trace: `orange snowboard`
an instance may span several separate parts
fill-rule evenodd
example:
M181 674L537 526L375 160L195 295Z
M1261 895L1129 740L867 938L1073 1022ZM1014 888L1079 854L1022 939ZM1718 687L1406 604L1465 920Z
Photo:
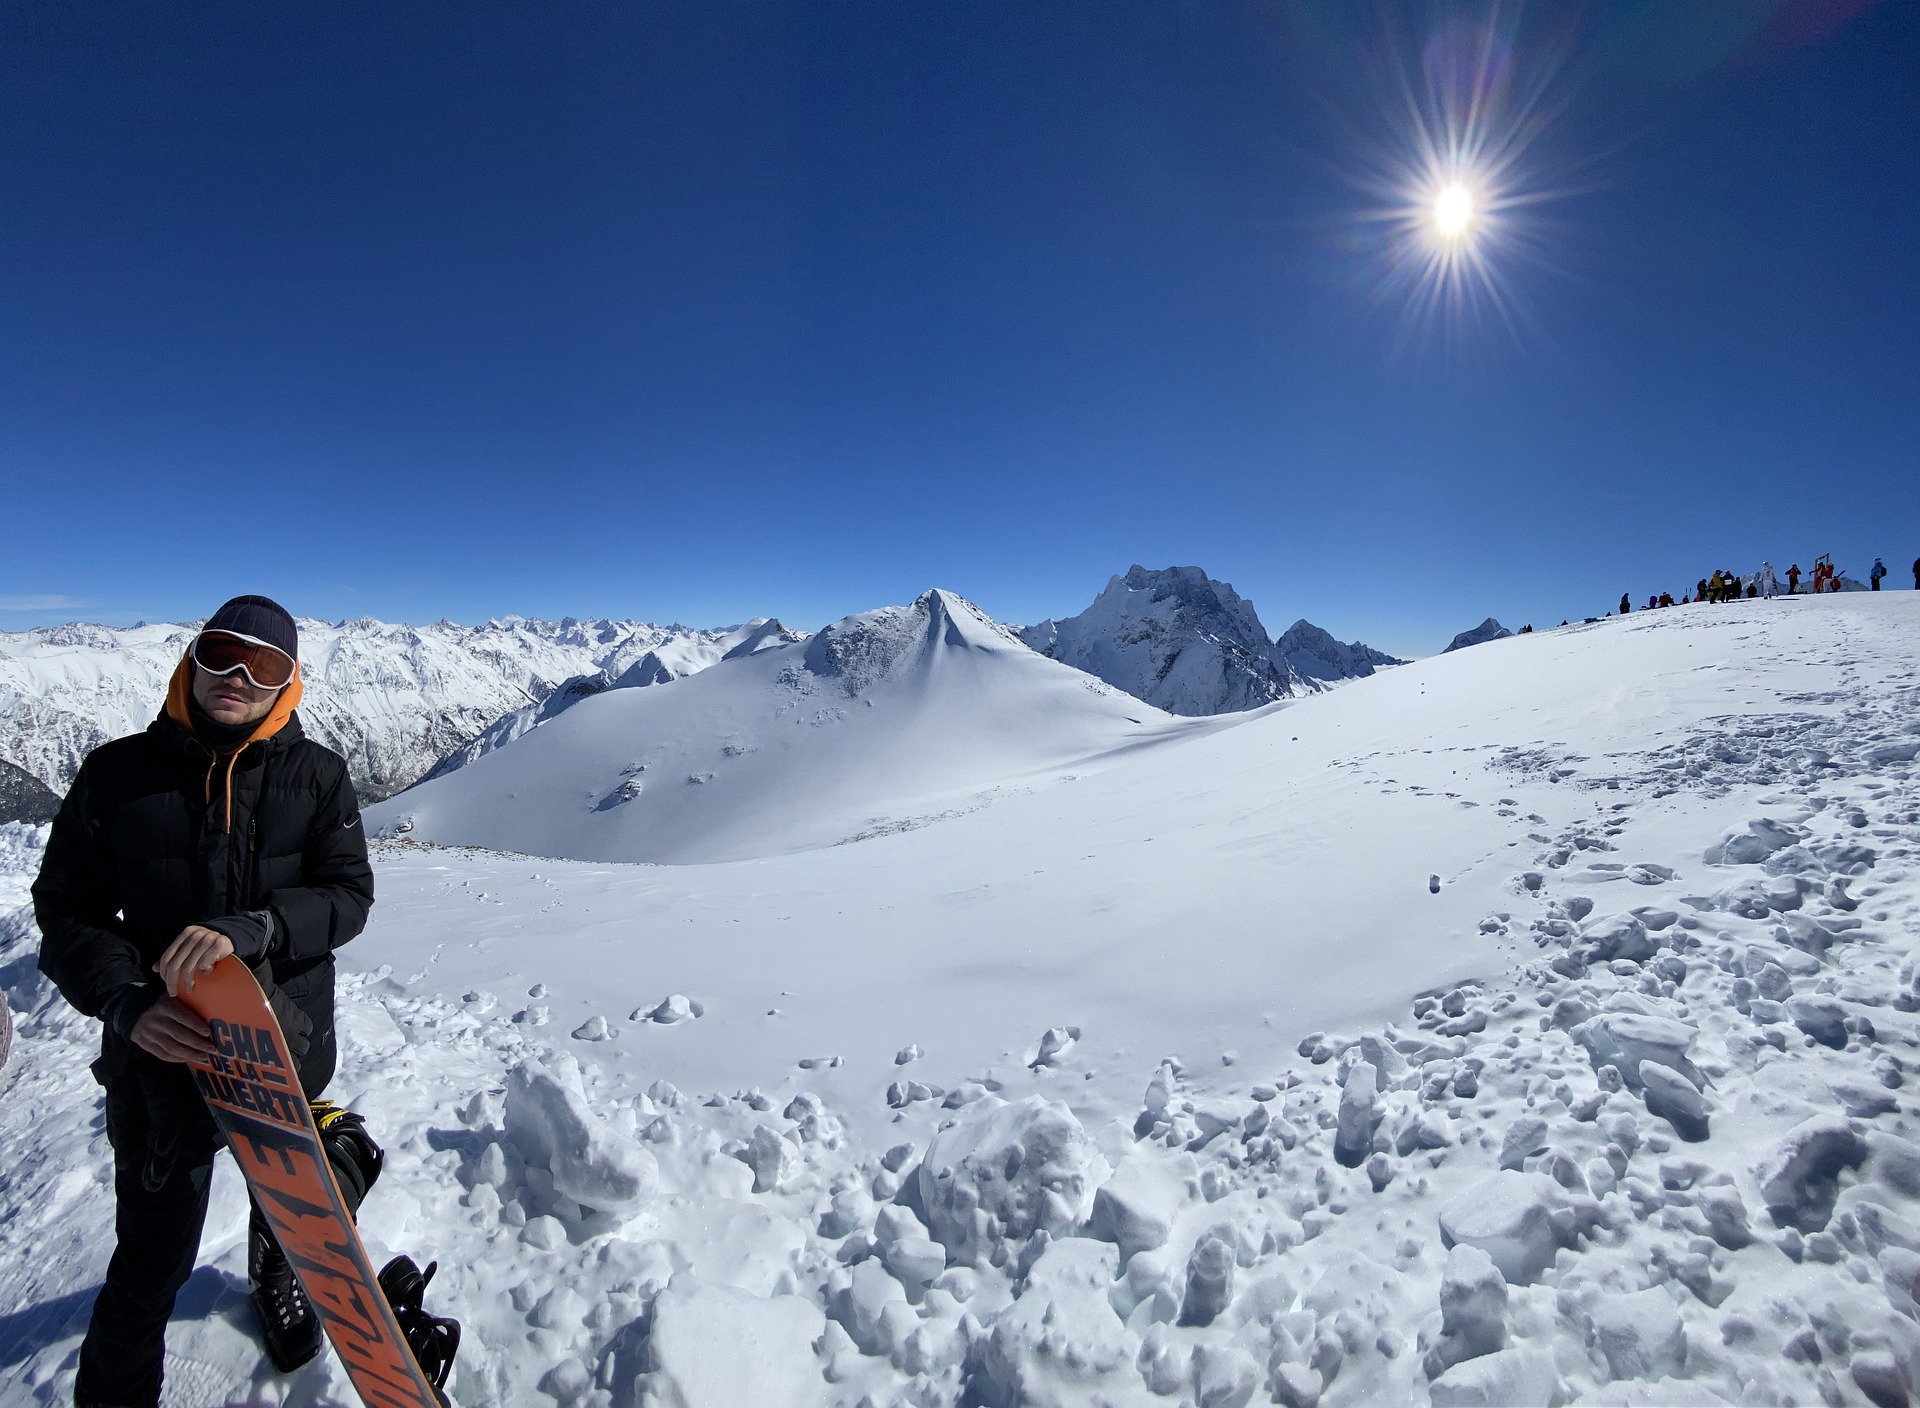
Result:
M337 1186L281 1030L257 982L243 963L231 957L220 960L180 999L211 1024L216 1053L207 1064L192 1063L195 1082L223 1131L256 1200L295 1270L359 1396L369 1408L439 1408L445 1401L423 1376L384 1295Z

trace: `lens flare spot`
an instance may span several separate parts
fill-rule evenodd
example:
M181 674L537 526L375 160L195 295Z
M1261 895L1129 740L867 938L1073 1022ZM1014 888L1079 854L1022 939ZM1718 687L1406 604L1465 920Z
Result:
M1436 195L1432 204L1431 217L1435 231L1443 239L1452 241L1464 238L1471 230L1476 212L1474 195L1462 181L1454 180L1444 185Z

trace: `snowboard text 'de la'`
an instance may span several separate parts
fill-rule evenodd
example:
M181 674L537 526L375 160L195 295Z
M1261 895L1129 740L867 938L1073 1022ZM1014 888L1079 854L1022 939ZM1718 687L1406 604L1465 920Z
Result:
M371 1408L437 1408L445 1401L424 1377L387 1302L340 1193L282 1033L258 983L241 961L231 957L220 960L180 999L209 1023L216 1052L206 1063L192 1063L195 1082L221 1128L257 1202L294 1269L361 1399Z

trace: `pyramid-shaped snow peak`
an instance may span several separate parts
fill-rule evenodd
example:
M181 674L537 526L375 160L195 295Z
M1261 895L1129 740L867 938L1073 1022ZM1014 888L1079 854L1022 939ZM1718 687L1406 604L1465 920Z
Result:
M936 589L910 603L846 617L810 637L771 638L664 688L607 689L590 695L459 770L436 777L368 813L370 826L425 840L584 859L683 862L733 859L808 849L914 827L985 805L995 797L1101 767L1105 758L1207 727L1173 719L1073 669L1036 655L967 600Z
M1274 642L1273 655L1299 675L1309 680L1324 682L1366 677L1381 667L1398 665L1406 662L1359 642L1343 643L1321 628L1301 618Z
M988 618L977 606L953 593L935 588L906 606L892 606L843 618L811 638L805 656L807 668L816 676L836 681L850 695L858 694L882 680L933 667L942 652L978 650L1009 652L1021 648L1017 637Z
M1075 617L1045 621L1020 631L1020 638L1034 650L1092 674L1142 700L1179 715L1211 715L1246 710L1371 673L1376 666L1400 662L1358 642L1346 645L1302 620L1277 643L1271 641L1252 604L1196 566L1148 569L1135 564L1126 574L1113 577L1094 603Z

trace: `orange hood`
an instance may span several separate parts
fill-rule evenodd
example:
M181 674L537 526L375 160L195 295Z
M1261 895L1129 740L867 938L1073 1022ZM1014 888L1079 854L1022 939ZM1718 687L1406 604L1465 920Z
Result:
M303 693L303 682L296 663L294 678L281 691L269 712L235 752L243 751L250 743L267 740L277 734L289 720ZM166 715L191 733L193 728L188 705L194 669L190 652L183 655L170 681L165 708Z

